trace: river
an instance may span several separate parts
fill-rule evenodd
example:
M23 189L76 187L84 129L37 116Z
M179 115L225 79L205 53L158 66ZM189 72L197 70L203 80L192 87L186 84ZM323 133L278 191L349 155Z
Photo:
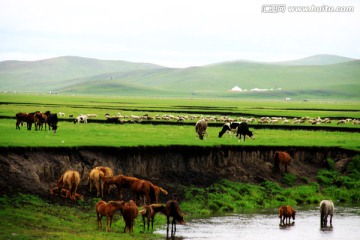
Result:
M230 240L235 239L258 240L264 239L269 240L289 239L294 240L301 240L308 239L315 240L319 239L334 240L360 240L360 207L335 207L335 212L333 218L333 227L320 228L320 217L318 208L308 209L297 209L295 221L291 220L292 224L285 226L279 226L280 221L277 214L277 210L263 212L252 214L239 214L227 216L212 217L205 219L195 219L188 222L185 226L181 225L177 225L177 230L176 235L173 239L179 240L196 239L203 239L210 240L221 239ZM166 236L166 226L160 229L156 232Z

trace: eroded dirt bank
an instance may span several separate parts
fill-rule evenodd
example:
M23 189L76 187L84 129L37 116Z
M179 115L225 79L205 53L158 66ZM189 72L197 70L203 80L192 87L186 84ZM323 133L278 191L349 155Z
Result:
M93 167L101 165L108 166L114 169L115 175L120 173L150 180L154 183L174 192L179 184L184 185L192 185L200 187L208 186L220 179L226 179L257 183L268 180L281 182L281 173L275 174L271 171L274 151L285 150L292 154L293 161L287 170L301 179L306 178L310 181L314 180L319 169L326 166L328 158L334 159L339 170L358 152L336 148L299 148L255 147L222 146L208 147L174 146L165 146L163 147L84 147L62 148L1 148L0 159L0 194L11 194L21 192L47 196L49 187L59 178L62 173L68 169L76 169L81 175L81 186L79 191L86 195L88 191L88 174Z

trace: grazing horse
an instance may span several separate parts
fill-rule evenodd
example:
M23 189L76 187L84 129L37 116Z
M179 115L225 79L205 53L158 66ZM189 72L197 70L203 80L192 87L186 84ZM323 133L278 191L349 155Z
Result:
M67 186L70 191L70 196L73 197L75 196L78 186L80 182L80 174L76 171L72 170L68 170L62 175L61 175L60 179L56 181L57 186L60 190L61 193L61 189L66 187Z
M147 220L147 229L149 232L150 223L151 221L151 226L153 231L153 226L154 220L156 213L161 212L166 215L165 208L166 210L165 205L161 204L150 204L152 205L147 205L143 206L143 210L145 210L141 212L142 217L143 221L144 229L145 232L145 217Z
M332 228L332 219L334 212L334 205L332 201L330 200L322 200L320 203L320 216L321 226L322 228L327 226L327 219L330 214L330 225Z
M279 208L279 212L280 224L290 224L291 219L291 217L294 221L295 219L296 210L295 210L290 206L282 206Z
M111 229L112 220L114 215L117 210L123 211L125 203L124 201L110 201L107 203L104 201L100 201L96 203L96 208L98 227L100 229L102 229L102 217L105 216L106 216L106 231L108 231L108 226L109 224Z
M208 137L207 128L208 124L206 120L204 119L202 119L198 121L197 122L195 126L195 129L197 134L197 138L198 136L200 140L203 140L205 135Z
M243 136L244 141L245 141L246 135L250 137L250 138L254 140L256 138L252 136L254 135L253 134L252 131L250 131L247 123L245 122L243 122L239 123L239 124L237 128L237 132L236 136L239 137L239 143L241 139L242 134Z
M222 137L224 133L229 132L229 134L237 132L237 129L240 124L240 122L232 122L230 123L225 123L222 128L222 129L219 133L218 137L220 138Z
M105 174L103 172L96 168L95 168L90 171L89 177L90 193L92 190L93 185L94 185L97 191L97 195L95 196L99 197L100 193L103 198L102 184L103 186L101 179Z
M285 167L285 173L287 173L287 166L290 165L291 161L291 157L290 156L287 152L277 151L274 154L274 171L276 172L280 171L280 163L284 165Z
M179 205L177 201L178 200L168 200L165 207L165 214L167 218L167 237L169 232L170 217L172 217L171 236L175 235L176 229L176 221L177 223L185 225L186 223L181 212Z
M130 201L125 203L124 206L122 214L126 225L125 224L124 232L125 234L128 229L128 232L133 232L134 221L136 217L137 217L139 212L136 204L134 201L130 200Z
M22 122L26 122L26 120L28 115L29 114L20 112L16 114L16 129L19 129L20 131L20 123L22 126Z

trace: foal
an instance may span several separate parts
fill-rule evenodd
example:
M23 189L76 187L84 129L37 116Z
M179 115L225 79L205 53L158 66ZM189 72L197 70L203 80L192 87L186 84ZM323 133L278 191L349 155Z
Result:
M154 220L156 213L160 212L164 214L166 214L166 210L165 205L161 204L152 204L150 205L143 206L143 210L141 212L142 217L144 226L144 232L145 230L145 218L147 218L147 229L149 232L150 220L151 222L151 226L153 231L153 226Z

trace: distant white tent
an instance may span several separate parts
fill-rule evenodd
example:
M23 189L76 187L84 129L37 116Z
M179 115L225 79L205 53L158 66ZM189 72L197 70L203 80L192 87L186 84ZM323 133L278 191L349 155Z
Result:
M236 86L235 86L229 91L232 92L240 92L245 91L247 90L242 90L240 87Z

